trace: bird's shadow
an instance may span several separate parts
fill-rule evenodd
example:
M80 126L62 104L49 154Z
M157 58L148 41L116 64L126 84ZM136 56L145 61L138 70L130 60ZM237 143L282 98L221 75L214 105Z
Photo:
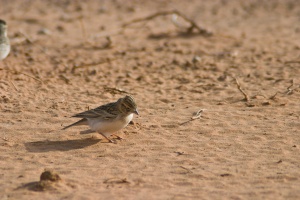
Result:
M16 188L15 190L24 189L25 189L33 191L42 191L40 190L39 190L38 185L39 187L39 182L34 181L36 182L30 182L22 185Z
M41 141L29 142L25 143L25 148L30 152L41 152L60 151L68 151L76 149L81 149L95 144L102 140L101 139L89 138L85 139L68 140L62 141L53 141L45 140Z

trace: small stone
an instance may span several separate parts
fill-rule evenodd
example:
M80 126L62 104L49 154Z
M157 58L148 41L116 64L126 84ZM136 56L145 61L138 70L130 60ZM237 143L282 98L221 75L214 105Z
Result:
M261 103L263 104L261 105L265 106L270 105L270 102L269 101L265 101Z
M45 28L40 28L42 29L38 30L37 34L42 35L51 35L51 31L50 30Z
M41 174L40 179L40 181L44 181L48 180L54 182L61 180L60 176L55 171L51 170L46 170Z

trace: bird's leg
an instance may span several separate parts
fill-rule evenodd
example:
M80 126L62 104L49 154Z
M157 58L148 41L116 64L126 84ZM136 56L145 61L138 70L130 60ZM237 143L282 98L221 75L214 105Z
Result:
M90 129L87 130L81 131L80 134L87 134L97 132Z
M118 139L121 140L125 139L115 134L111 134L114 136Z
M100 132L97 132L100 134L104 137L111 143L116 143L107 137L107 136Z

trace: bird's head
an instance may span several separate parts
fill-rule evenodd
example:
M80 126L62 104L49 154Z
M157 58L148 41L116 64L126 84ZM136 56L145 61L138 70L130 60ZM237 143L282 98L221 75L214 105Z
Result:
M118 101L118 107L120 111L124 114L129 114L133 113L139 115L137 108L137 106L134 99L130 96L128 95L123 98L120 98Z

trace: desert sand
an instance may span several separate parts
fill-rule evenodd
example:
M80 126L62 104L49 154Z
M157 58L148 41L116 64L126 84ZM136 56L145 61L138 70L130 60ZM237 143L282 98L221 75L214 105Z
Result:
M0 199L221 199L300 199L300 60L300 3L296 0L196 1L166 1L125 1L121 0L109 1L44 1L0 0L0 18L7 21L12 48L10 55L0 63ZM76 127L61 131L62 127L76 121L71 115L114 101L128 94L135 97L141 116L135 116L132 123L117 134L123 138L115 144L109 143L98 133L86 135L78 134L86 127ZM54 170L60 178L43 187L38 182L45 169ZM200 33L196 28L188 32L190 24L179 15L163 13L176 10L205 31ZM156 18L144 19L154 14L158 14Z

